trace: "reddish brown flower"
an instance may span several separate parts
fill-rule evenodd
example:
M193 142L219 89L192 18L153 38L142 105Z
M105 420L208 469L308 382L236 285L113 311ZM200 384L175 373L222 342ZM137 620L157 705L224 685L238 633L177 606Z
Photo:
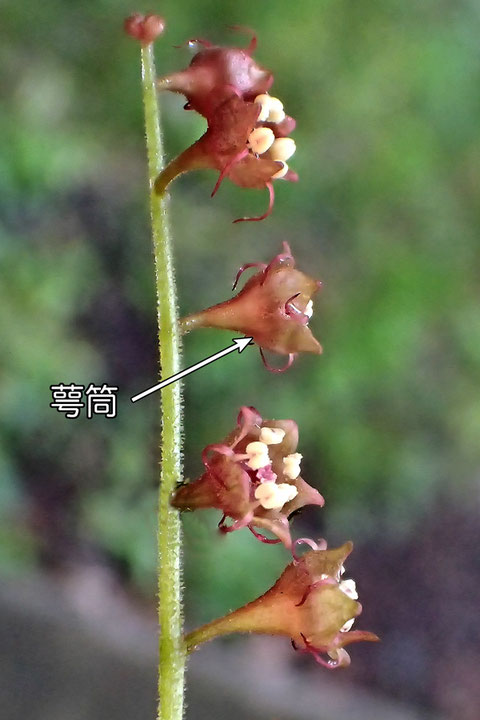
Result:
M158 36L162 34L165 28L165 22L163 18L157 15L152 14L144 15L135 13L125 19L124 24L124 29L126 33L135 39L139 40L142 44L147 45L153 42Z
M209 445L203 451L202 458L206 470L198 479L180 486L172 497L172 505L182 510L192 510L204 508L215 508L222 511L223 515L218 527L224 534L247 526L259 540L268 543L283 542L287 548L292 544L288 519L293 512L308 504L324 505L324 498L300 477L300 463L302 456L296 452L298 441L298 428L294 420L263 420L254 408L242 407L237 420L237 428L221 443ZM258 533L255 528L265 529L273 533L277 539L271 540ZM230 526L225 523L227 517L234 521Z
M202 137L170 163L157 178L155 185L156 193L162 194L172 180L182 173L198 169L214 169L220 172L212 197L225 177L241 187L267 188L269 192L269 205L267 211L259 217L236 220L261 220L268 216L273 208L274 196L272 181L278 179L296 181L299 177L287 166L287 161L295 152L295 142L287 136L295 127L295 120L285 114L281 100L266 94L273 80L273 76L254 62L250 55L257 43L254 37L248 49L214 47L205 41L200 41L205 47L193 59L187 70L158 79L158 88L183 93L187 99L186 109L194 109L206 117L209 127Z
M350 630L355 619L363 610L359 602L354 580L342 580L345 561L354 546L350 541L337 549L329 550L317 546L311 541L306 541L313 547L299 559L295 558L272 588L259 598L241 608L190 633L185 639L188 652L192 651L201 643L218 636L236 632L251 632L275 635L284 635L291 638L294 649L311 654L318 663L330 669L345 667L350 664L350 656L344 648L349 644L360 641L377 641L378 637L371 632Z
M313 309L312 297L322 284L295 268L295 262L288 244L284 243L284 252L276 256L268 265L264 263L249 263L240 268L234 284L235 288L242 272L250 267L260 267L259 271L249 279L239 294L229 300L187 317L180 322L185 332L197 327L215 327L237 331L251 337L259 345L265 364L271 370L275 370L266 363L262 349L289 356L287 365L276 372L280 372L290 366L296 354L302 352L322 353L322 347L314 337L308 325Z

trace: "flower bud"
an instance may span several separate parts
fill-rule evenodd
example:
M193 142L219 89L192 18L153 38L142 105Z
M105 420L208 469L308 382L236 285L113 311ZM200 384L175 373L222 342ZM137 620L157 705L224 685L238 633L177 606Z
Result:
M151 43L160 35L164 32L165 26L165 22L162 17L153 14L143 15L135 13L125 19L124 24L124 29L127 34L138 40L143 44L147 45Z

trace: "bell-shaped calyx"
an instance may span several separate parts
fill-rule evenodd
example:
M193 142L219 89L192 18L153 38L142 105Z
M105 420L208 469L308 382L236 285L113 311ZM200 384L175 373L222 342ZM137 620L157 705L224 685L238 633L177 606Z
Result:
M371 632L350 630L355 619L363 609L358 601L354 580L342 580L345 560L353 548L351 541L336 549L312 549L288 565L274 586L263 595L245 606L190 633L185 637L186 651L191 652L200 644L219 636L234 633L255 633L288 636L295 650L312 654L319 664L331 669L349 666L350 658L344 647L358 641L377 641L378 637Z
M202 455L205 471L200 477L179 487L173 495L171 502L174 507L183 510L214 508L222 512L219 528L221 532L228 533L246 527L261 541L267 543L283 542L288 549L292 547L289 523L289 516L302 507L310 504L324 506L323 496L300 477L302 456L296 452L298 441L298 428L294 420L264 420L254 408L243 407L240 411L236 427L223 442L206 446ZM258 529L266 530L274 535L274 540L258 533ZM233 521L230 525L225 524L228 517Z
M298 353L308 352L318 354L322 353L322 347L312 334L308 324L313 312L313 296L322 284L294 267L295 262L289 246L284 242L283 253L276 256L268 265L263 263L249 263L240 268L235 283L235 287L242 272L251 267L259 268L235 297L200 312L188 316L181 320L181 327L186 332L198 327L214 327L236 331L251 337L261 350L267 350L290 357L284 370L289 367ZM268 369L275 370L268 365L262 352L262 357Z

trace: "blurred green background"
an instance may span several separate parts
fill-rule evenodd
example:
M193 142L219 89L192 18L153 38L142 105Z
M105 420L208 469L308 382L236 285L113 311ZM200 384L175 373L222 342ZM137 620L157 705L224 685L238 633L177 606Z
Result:
M260 39L256 59L275 73L273 91L297 120L297 152L290 165L301 175L298 185L278 183L274 215L262 223L231 225L233 218L262 211L267 197L225 183L213 201L208 198L216 177L208 172L187 175L172 186L172 215L181 311L186 314L229 297L232 278L244 262L269 261L288 240L300 266L323 281L311 326L324 348L323 357L301 357L285 376L267 374L255 350L219 362L190 377L185 387L185 462L187 478L201 473L200 450L208 443L221 440L232 427L240 404L254 405L264 417L293 418L299 423L304 477L327 497L326 508L305 511L295 522L294 533L327 537L331 543L351 538L357 543L351 564L365 609L361 625L383 636L382 649L353 649L356 679L455 717L461 705L463 720L478 720L480 691L462 664L449 684L451 656L461 652L467 669L480 660L478 620L479 563L480 363L479 267L480 188L480 5L470 0L407 3L396 0L209 1L169 0L144 9L121 0L46 1L40 4L1 4L0 79L4 101L0 117L0 382L0 557L3 573L47 572L82 563L107 564L131 590L153 601L155 582L155 513L158 452L158 397L132 405L128 398L156 381L155 307L137 45L122 33L122 18L134 10L155 10L166 16L167 32L157 43L157 66L160 74L187 67L190 50L172 48L190 37L206 37L220 44L246 44L247 39L225 26L239 24L254 27ZM244 532L220 540L214 532L217 513L186 517L186 596L188 625L214 617L264 591L289 559L285 550L263 546ZM49 407L51 383L107 383L120 386L118 417L69 420ZM169 159L203 133L203 119L183 111L182 96L160 97ZM185 338L185 366L226 346L231 334L204 330Z

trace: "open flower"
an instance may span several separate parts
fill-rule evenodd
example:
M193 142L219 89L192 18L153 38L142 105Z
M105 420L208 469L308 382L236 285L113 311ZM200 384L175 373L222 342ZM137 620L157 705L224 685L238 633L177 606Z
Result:
M344 646L359 641L377 641L378 637L370 632L350 629L363 608L358 601L354 580L343 580L344 564L354 545L349 541L339 548L330 550L320 548L311 541L306 541L313 547L300 558L289 564L273 587L260 597L245 606L190 633L185 639L188 652L192 651L201 643L221 635L238 632L251 632L291 637L293 648L301 652L310 653L318 663L330 669L345 667L350 664L350 657Z
M205 46L193 59L189 69L158 79L158 88L183 93L187 99L186 109L195 109L207 118L208 129L201 138L167 165L157 178L155 186L157 194L163 194L170 182L179 175L192 170L209 168L219 171L219 176L212 193L212 198L226 177L241 187L269 189L269 205L267 211L259 217L239 218L236 222L244 220L262 220L270 214L274 201L273 180L280 179L295 181L299 178L288 166L287 162L296 150L295 141L287 135L295 129L295 120L286 115L281 100L266 93L273 81L273 76L254 62L250 55L256 45L254 37L248 49L214 47L205 41L199 41Z
M268 265L264 263L249 263L240 268L234 284L234 289L244 270L256 266L260 270L250 278L238 295L229 300L187 317L181 321L183 331L188 331L197 327L215 327L237 331L253 338L260 348L264 362L269 369L278 372L289 368L298 352L322 353L322 347L314 337L308 325L313 312L313 304L312 297L322 284L295 268L295 262L288 244L284 243L284 251L275 257ZM272 368L267 364L262 349L289 356L286 366L280 370Z
M254 408L242 407L239 414L236 428L222 443L209 445L204 449L202 457L206 470L198 479L180 486L172 497L172 505L182 510L192 510L204 508L216 508L224 513L218 528L225 533L246 527L260 540L267 543L283 542L289 549L292 544L288 519L291 514L305 505L311 504L323 506L324 498L300 477L300 467L301 455L296 452L298 441L298 428L294 420L263 420ZM264 529L274 534L277 539L272 540L258 533L255 528ZM225 523L226 517L234 520L230 526Z

